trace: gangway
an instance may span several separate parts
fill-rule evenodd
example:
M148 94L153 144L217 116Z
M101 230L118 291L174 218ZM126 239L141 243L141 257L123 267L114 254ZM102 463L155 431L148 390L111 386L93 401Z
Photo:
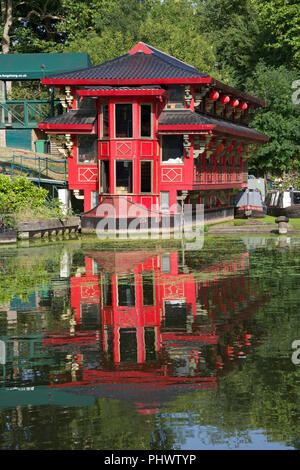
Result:
M38 183L39 185L46 182L50 184L53 183L66 185L68 178L67 162L65 159L57 160L50 157L46 157L38 155L30 156L19 155L5 156L0 156L0 173L8 175L11 177L20 176L24 176Z

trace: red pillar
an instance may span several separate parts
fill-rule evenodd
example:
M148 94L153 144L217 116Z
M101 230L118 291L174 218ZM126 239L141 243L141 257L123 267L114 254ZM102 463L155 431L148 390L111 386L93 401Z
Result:
M92 204L91 195L91 190L84 190L84 212L86 212L90 210L91 208L91 202Z
M144 363L145 361L145 350L144 331L144 327L142 326L137 327L137 331L136 336L137 334L137 352L138 350L137 356L138 354L137 361L139 363Z

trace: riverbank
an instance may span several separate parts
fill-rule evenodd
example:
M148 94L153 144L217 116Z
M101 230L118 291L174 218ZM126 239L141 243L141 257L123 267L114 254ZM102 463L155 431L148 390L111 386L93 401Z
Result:
M85 239L98 238L95 232L91 233L81 233L80 217L73 216L66 219L55 218L18 222L17 227L13 230L7 231L0 233L0 244L19 244L23 246L23 242L41 239L42 240L53 238L62 238L66 240L70 239L69 235L78 236ZM278 224L275 223L275 217L267 216L263 219L235 219L228 221L204 226L204 230L205 236L212 236L267 235L278 235ZM144 239L138 232L135 238L132 233L126 236L126 234L112 235L111 237L105 236L101 239L102 242L109 241L119 244L123 241L134 241L135 243L139 240L144 243L146 241L159 241L163 240L168 241L162 234L156 234L155 238L146 232ZM287 235L300 235L300 219L290 219L288 226L288 230ZM181 241L172 234L169 241ZM192 228L196 231L196 226Z
M67 233L75 232L76 233L80 231L80 217L73 216L65 219L55 218L18 222L13 230L5 230L0 233L0 243L3 244L17 243L19 240L40 238L63 235Z
M251 219L235 219L222 223L213 225L207 227L207 233L215 235L216 234L244 234L248 233L255 234L278 234L278 225L279 224L275 223L276 217L271 216L267 215L265 218ZM296 219L289 219L289 223L287 225L287 234L300 234L300 219L298 218Z

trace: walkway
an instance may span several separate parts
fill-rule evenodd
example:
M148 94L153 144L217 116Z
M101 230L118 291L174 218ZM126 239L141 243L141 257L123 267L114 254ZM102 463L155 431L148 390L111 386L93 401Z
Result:
M254 234L278 234L278 224L265 224L262 222L255 223L254 221L249 221L242 225L238 225L222 224L208 227L208 233L215 235L224 235L231 234L229 235L237 234L237 235L253 233ZM288 224L288 230L287 235L292 234L299 234L300 230L295 229L291 224Z
M22 175L34 181L41 182L45 182L46 179L51 185L51 181L58 183L66 183L68 179L68 175L67 162L65 158L60 158L56 156L55 157L49 154L39 154L18 149L12 149L5 147L0 147L0 173L8 175L12 177Z

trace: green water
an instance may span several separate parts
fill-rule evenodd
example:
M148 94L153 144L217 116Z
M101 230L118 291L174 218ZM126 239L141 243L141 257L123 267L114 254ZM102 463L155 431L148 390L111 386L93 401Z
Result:
M203 249L189 252L180 242L171 244L155 242L110 244L92 240L79 240L17 248L0 248L0 450L76 450L265 449L298 449L300 445L300 366L294 341L300 340L300 238L215 238L206 236Z

